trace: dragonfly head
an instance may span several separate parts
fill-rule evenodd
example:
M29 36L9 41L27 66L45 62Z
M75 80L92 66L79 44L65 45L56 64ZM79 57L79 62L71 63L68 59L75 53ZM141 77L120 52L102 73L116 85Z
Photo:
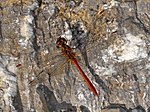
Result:
M56 47L59 48L63 45L67 43L67 40L65 38L59 37L56 42Z

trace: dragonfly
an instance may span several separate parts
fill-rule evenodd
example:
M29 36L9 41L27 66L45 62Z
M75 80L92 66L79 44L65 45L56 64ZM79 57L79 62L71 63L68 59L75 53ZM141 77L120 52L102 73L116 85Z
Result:
M95 88L89 79L81 68L79 64L78 63L77 59L76 58L76 52L74 52L72 48L68 45L67 44L67 40L66 39L62 37L58 37L56 41L56 47L58 50L59 48L61 52L61 56L62 54L65 58L67 62L65 62L65 63L69 62L67 63L71 62L75 67L78 71L79 73L82 77L88 87L95 96L98 96L98 94ZM33 81L29 82L32 83L32 82Z
M76 58L75 59L76 53L74 52L73 51L69 45L67 45L67 40L65 38L59 37L56 42L56 47L61 49L62 54L68 58L66 59L72 62L72 65L73 63L81 75L83 79L89 88L93 93L95 96L98 96L98 94L95 88L89 79L83 71L79 65Z

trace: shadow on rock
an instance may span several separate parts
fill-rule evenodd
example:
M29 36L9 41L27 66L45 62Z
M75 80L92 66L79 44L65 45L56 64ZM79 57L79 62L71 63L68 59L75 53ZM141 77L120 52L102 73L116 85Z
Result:
M42 85L40 84L37 88L37 92L40 96L41 102L42 100L43 108L44 112L55 112L53 111L58 112L77 112L77 110L75 106L72 106L72 104L64 102L60 103L58 102L53 92L48 89L49 88L44 85Z
M115 112L128 112L128 110L125 105L126 104L121 104L113 103L108 106L102 109L102 112L109 111L107 112L112 112L110 111Z
M88 59L86 50L81 50L83 51L80 50L85 62L85 63L88 68L90 72L95 78L96 81L100 86L105 93L108 94L108 87L107 86L101 78L96 74L94 70L90 65Z
M86 107L82 105L80 107L81 112L90 112L90 110Z

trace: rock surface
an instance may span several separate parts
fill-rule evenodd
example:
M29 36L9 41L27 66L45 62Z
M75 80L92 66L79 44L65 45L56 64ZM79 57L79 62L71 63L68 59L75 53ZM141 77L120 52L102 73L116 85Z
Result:
M22 0L0 0L0 112L149 112L150 110L150 29L150 0L141 1L143 0L65 0L38 0L34 1ZM61 51L56 46L56 41L58 37L63 37L67 39L67 44L71 46L76 53L76 57L83 70L89 78L98 92L99 96L97 97L90 91L73 64L62 55Z

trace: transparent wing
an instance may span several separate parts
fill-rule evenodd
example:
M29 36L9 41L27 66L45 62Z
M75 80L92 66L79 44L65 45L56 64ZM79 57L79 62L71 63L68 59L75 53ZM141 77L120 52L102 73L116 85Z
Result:
M62 77L64 73L66 63L67 64L68 64L67 59L67 58L61 55L57 55L48 59L45 58L44 61L42 61L37 69L36 69L34 78L32 79L34 80L29 81L29 85L32 86L36 85L38 83L42 83L46 80L48 80L48 77L52 77L53 76L57 78L58 77Z

